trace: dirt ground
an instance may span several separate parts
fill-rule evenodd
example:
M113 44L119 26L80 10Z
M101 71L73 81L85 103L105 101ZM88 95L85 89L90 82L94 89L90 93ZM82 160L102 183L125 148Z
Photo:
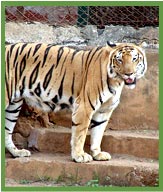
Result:
M64 182L57 183L57 181L50 181L41 179L37 181L33 181L23 180L17 181L13 179L6 178L5 181L7 187L58 187L69 186ZM77 184L73 185L76 186L80 186Z

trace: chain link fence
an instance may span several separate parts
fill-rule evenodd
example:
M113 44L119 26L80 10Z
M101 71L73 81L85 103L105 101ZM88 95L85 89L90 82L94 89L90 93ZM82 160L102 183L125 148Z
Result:
M137 43L144 41L147 43L149 48L159 48L159 6L83 6L37 6L7 6L5 9L6 23L5 27L6 43L25 42L43 42L59 44L67 46L100 46L106 44L107 40L114 42L130 42Z
M21 6L16 7L6 7L6 21L17 21L32 22L36 21L44 23L48 23L48 24L57 26L74 25L80 26L91 25L95 25L99 28L103 28L107 25L128 25L132 26L136 28L147 26L158 26L159 22L159 7L152 6L115 6L117 7L112 6L108 7L98 6L93 7L93 6L82 7L64 6L43 7L37 6L38 7L26 6L27 7Z

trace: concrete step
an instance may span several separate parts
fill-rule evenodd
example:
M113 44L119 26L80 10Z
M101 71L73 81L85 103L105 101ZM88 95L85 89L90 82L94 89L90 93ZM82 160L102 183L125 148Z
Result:
M134 130L120 131L106 130L102 142L102 150L106 151L112 154L123 154L132 155L136 157L147 158L158 159L159 153L158 151L159 147L159 138L158 131L156 130ZM47 128L33 129L29 138L28 139L28 145L32 148L36 148L41 152L51 152L55 153L60 152L66 154L70 154L70 149L71 129L59 126L53 126L53 128ZM88 153L89 152L90 146L90 134L88 131L88 135L85 144L85 149ZM20 136L18 133L16 141L20 140L19 137Z
M72 186L81 185L92 185L96 183L97 185L116 186L158 186L158 176L159 168L158 161L149 159L140 158L136 158L132 156L120 155L113 155L111 161L93 161L89 163L76 163L72 161L70 156L62 153L49 154L51 153L34 153L31 157L17 158L13 158L8 154L6 154L6 178L13 179L18 183L25 182L32 186L32 185L36 186L35 183L41 181L42 185L48 181L50 183L49 186L54 186L59 183L65 183L62 185L74 185ZM6 186L9 185L7 181Z

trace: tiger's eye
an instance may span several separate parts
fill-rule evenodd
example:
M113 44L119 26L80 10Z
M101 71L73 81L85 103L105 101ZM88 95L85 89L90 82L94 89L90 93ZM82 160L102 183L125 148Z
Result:
M137 58L133 58L133 62L137 61Z

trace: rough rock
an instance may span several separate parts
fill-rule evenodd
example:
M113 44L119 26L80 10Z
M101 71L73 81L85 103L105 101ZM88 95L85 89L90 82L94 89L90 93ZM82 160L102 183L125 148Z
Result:
M93 25L88 25L84 27L75 26L59 26L57 27L53 25L43 24L38 22L30 23L32 24L23 23L7 22L5 26L5 30L6 42L10 43L23 42L42 42L58 44L70 46L83 46L81 47L90 46L94 46L105 45L107 41L116 42L114 43L121 42L131 42L138 43L142 41L146 42L148 48L159 48L159 27L149 27L141 28L137 30L132 27L128 26L115 26L111 25L109 26L105 26L105 29L99 29Z
M37 181L41 179L44 183L44 179L48 178L52 181L63 181L68 184L74 185L77 184L82 185L86 185L89 181L96 180L99 185L109 186L113 185L114 186L154 186L158 185L158 165L157 161L151 162L147 160L143 160L143 162L139 159L131 158L127 156L114 156L111 161L107 161L101 162L95 161L88 163L76 163L72 162L69 156L62 154L52 154L36 153L38 154L33 154L33 156L29 158L19 158L13 159L9 157L6 160L6 178L12 178L18 181L22 180L33 181Z

